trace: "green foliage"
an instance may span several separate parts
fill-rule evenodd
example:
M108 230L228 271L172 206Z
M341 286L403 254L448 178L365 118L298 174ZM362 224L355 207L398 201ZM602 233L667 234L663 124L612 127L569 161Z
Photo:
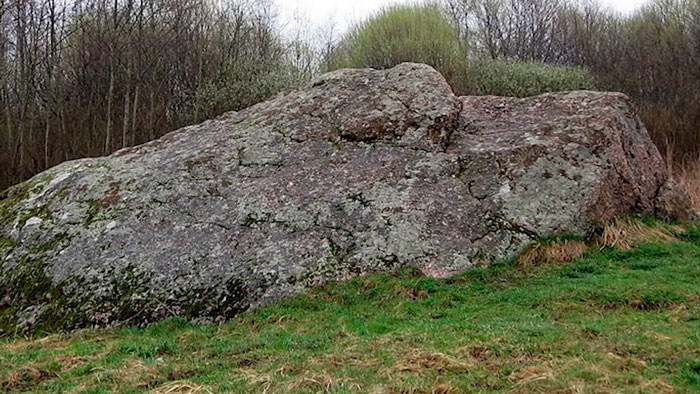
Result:
M457 28L443 13L437 5L406 6L402 5L386 8L367 20L357 25L345 36L337 50L327 59L326 68L335 69L347 67L360 68L368 67L378 69L387 69L403 62L413 62L429 64L444 74L448 78L459 73L466 57L464 48L459 39Z
M588 89L593 90L596 86L594 79L587 71L579 68L532 63L480 60L468 61L466 48L460 38L456 27L436 5L407 6L403 5L387 8L357 26L346 35L337 49L326 61L325 68L332 69L347 67L385 69L404 62L426 63L434 67L443 74L457 94L514 96L527 97L547 92Z
M0 340L0 389L6 391L61 392L73 391L106 392L117 388L121 392L174 392L176 388L198 387L204 392L380 392L385 389L394 392L567 392L573 387L582 392L636 393L662 391L693 394L700 390L700 348L696 345L700 332L700 294L698 290L700 241L689 237L684 242L645 244L634 250L605 249L568 264L541 265L526 269L504 261L445 280L427 278L412 268L390 275L370 275L344 283L336 283L248 312L223 325L199 326L176 318L143 329L91 330L34 340L19 338Z
M266 100L282 91L297 88L305 82L303 75L290 65L282 61L254 59L247 64L231 65L222 69L217 77L203 83L196 91L190 103L190 110L196 113L195 117L197 121L214 117L224 112L234 110L240 110Z
M483 61L474 61L468 68L466 74L468 93L474 95L491 95L515 97L526 97L533 96L548 92L579 90L596 90L596 85L594 77L584 69L571 67L550 65L538 63L531 63L500 61Z

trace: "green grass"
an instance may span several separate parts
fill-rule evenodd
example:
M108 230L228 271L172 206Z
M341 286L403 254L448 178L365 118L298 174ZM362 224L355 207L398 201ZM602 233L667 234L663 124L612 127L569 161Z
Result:
M572 263L520 268L511 263L501 263L446 280L429 279L409 269L395 275L376 275L332 285L246 313L222 326L199 326L175 319L143 329L90 330L38 339L0 339L0 391L61 392L213 392L444 393L449 392L510 393L696 393L700 391L700 242L691 234L683 241L667 244L647 244L630 251L609 250L593 252Z

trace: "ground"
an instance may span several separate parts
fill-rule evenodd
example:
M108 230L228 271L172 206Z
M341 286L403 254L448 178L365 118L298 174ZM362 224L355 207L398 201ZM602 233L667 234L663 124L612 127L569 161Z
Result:
M635 230L613 229L614 234L602 234L609 246L573 251L578 257L567 263L537 263L552 254L537 248L536 258L496 264L488 268L476 268L461 276L440 280L427 278L409 269L393 275L376 275L327 286L241 315L224 326L199 326L175 318L147 328L120 328L112 330L86 330L74 333L33 338L0 338L0 392L114 392L205 393L209 392L260 393L466 393L700 393L700 233L695 226L676 227L635 239L633 248L618 235ZM563 245L581 243L567 238L554 249L559 256Z

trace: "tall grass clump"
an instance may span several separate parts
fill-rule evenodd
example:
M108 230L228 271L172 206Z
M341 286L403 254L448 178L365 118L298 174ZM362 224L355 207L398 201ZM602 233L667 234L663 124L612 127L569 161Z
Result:
M463 44L460 40L457 27L446 16L441 8L436 5L421 5L415 6L399 5L386 8L356 26L348 32L334 52L328 58L325 65L328 70L343 68L364 68L387 69L404 62L424 63L433 66L449 80L462 72L466 56Z
M458 93L474 95L492 95L514 97L527 97L549 92L580 90L596 90L595 78L585 69L565 66L560 66L537 63L513 62L498 60L478 60L471 63L464 75L465 81L459 84L467 86L467 91Z

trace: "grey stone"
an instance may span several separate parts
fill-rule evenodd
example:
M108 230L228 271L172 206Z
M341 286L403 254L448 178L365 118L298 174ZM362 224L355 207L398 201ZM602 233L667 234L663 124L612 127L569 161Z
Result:
M625 214L685 216L687 195L672 187L661 158L626 96L617 93L565 92L524 99L493 97L455 97L443 77L429 66L405 63L392 70L342 70L321 76L301 91L285 94L245 110L173 132L159 140L99 158L63 163L8 191L0 204L0 283L0 330L13 331L147 323L174 315L202 321L223 321L242 311L332 280L340 280L411 265L432 276L448 276L476 264L512 257L538 237L559 233L589 234L600 223ZM670 200L678 210L667 209Z

